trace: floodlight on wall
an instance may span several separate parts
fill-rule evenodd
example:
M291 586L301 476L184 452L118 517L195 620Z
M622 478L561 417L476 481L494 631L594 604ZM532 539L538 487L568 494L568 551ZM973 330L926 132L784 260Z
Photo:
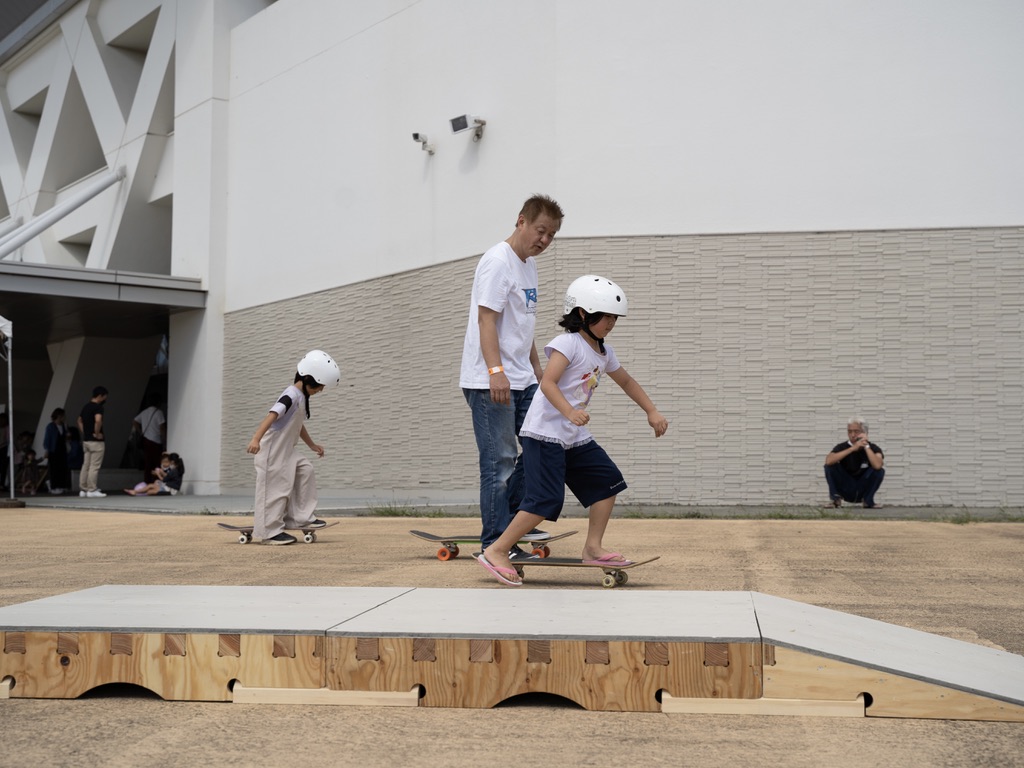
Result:
M468 114L464 114L453 118L450 121L452 132L457 134L469 130L474 130L474 141L479 141L482 137L486 120L480 117Z
M422 150L426 151L429 155L433 155L435 152L435 147L428 142L428 138L426 134L417 132L413 132L412 135L413 140L419 142Z

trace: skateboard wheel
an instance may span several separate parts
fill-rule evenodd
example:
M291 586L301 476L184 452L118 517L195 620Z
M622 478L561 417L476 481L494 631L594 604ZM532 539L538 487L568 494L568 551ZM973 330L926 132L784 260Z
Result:
M611 574L606 574L603 578L602 583L604 587L609 588L614 588L617 583L616 577Z
M615 580L617 585L623 585L627 583L628 579L628 574L623 571L618 571L614 574Z
M550 548L546 545L536 546L532 551L532 554L536 555L541 558L546 558L550 556Z
M438 550L436 554L437 558L441 561L448 561L453 558L457 556L457 549L453 550L446 547L443 547Z
M305 542L310 544L316 542L316 536L315 532L306 532L303 538Z
M239 534L238 540L240 544L248 544L251 539L250 535L245 533Z

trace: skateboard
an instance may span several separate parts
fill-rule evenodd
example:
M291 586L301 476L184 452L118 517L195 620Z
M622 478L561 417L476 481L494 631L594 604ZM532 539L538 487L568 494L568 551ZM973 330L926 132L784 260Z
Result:
M253 534L254 526L250 525L246 526L229 525L218 521L217 525L222 528L231 531L239 533L238 540L240 544L245 544L250 543L253 539ZM303 540L307 543L314 543L317 538L317 532L333 526L339 524L340 521L329 522L326 526L315 528L308 528L288 529L291 530L300 530L303 534Z
M612 588L626 584L628 580L628 575L625 571L632 568L658 560L660 556L656 556L644 560L632 562L624 565L587 563L577 558L551 558L532 560L525 560L514 562L513 566L525 583L524 566L582 567L589 568L600 568L604 573L602 580L602 585L607 588Z
M481 540L479 536L442 536L418 530L410 530L411 534L417 537L433 543L439 543L443 546L436 553L437 558L442 561L447 561L459 556L460 550L459 544L480 544ZM534 541L522 541L518 543L531 546L533 554L537 554L541 558L547 558L550 554L550 550L547 544L573 535L578 531L570 531Z

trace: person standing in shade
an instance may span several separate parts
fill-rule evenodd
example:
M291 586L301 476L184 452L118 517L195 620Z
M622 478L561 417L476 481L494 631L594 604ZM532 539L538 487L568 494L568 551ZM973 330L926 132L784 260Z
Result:
M102 386L96 386L93 391L92 398L83 406L78 421L78 427L82 436L84 457L79 480L80 488L79 497L101 498L107 495L98 488L98 478L105 452L105 441L103 427L104 404L108 398L108 390Z
M132 429L140 434L142 440L141 445L143 458L144 482L151 483L158 479L154 471L159 464L166 440L166 418L159 406L160 402L160 395L151 395L148 400L148 406L133 419Z
M71 478L67 453L67 430L65 424L65 409L57 408L51 413L51 423L47 425L44 435L43 448L48 468L50 493L56 495L62 494L71 490Z
M472 287L459 382L472 414L473 428L479 455L481 531L481 546L486 549L503 533L517 510L523 495L523 469L517 437L543 372L533 337L538 301L538 274L535 259L549 247L561 226L564 216L561 207L552 198L537 194L524 202L511 235L485 252L477 266ZM511 551L512 558L528 556L515 545ZM545 538L544 532L534 531L533 538Z

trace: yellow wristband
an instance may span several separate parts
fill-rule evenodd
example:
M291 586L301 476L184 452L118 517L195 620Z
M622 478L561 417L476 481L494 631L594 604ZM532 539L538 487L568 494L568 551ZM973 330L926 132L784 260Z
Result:
M497 365L499 366L492 367L487 370L490 375L505 371L502 365Z

